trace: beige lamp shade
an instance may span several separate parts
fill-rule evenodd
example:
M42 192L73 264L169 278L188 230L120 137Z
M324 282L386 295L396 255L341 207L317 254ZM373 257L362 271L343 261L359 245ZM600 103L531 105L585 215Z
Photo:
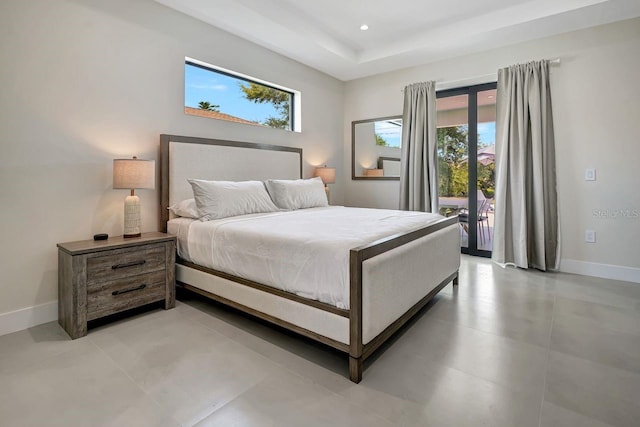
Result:
M128 189L132 192L126 197L124 205L124 230L123 237L128 238L141 237L141 217L140 212L141 210L139 197L133 193L135 189L155 189L155 161L137 159L135 156L131 159L115 159L113 162L113 189Z
M132 159L115 159L113 162L113 189L155 189L155 160L142 160L135 157Z
M331 184L335 182L335 173L336 169L331 167L326 167L326 165L323 167L319 167L315 169L315 177L321 177L322 180L325 185L327 184Z

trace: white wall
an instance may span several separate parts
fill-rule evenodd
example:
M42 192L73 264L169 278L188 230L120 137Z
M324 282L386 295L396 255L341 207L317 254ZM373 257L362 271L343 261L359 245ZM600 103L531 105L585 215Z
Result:
M402 114L402 89L405 85L419 81L436 80L440 86L453 87L490 81L498 68L535 59L561 57L561 65L552 67L552 92L557 155L558 188L561 207L562 258L566 271L589 268L601 271L609 265L630 267L617 270L623 279L640 281L640 271L640 218L595 218L593 210L615 211L621 209L640 210L640 193L637 186L640 181L640 144L638 137L640 116L640 18L476 54L351 81L346 83L344 137L345 169L350 165L350 122L356 120ZM345 203L351 206L397 208L399 183L394 181L380 182L352 181L346 176ZM597 182L584 182L584 170L588 167L597 167ZM597 231L597 244L584 243L585 228Z
M164 133L269 143L304 148L305 176L312 176L314 165L337 166L337 183L331 187L334 203L343 202L342 176L351 169L342 169L343 83L326 75L148 0L112 0L99 2L87 0L13 0L0 2L0 127L2 134L0 161L0 218L2 241L0 248L0 324L14 310L45 304L48 313L56 313L51 302L57 300L57 242L86 239L98 232L122 235L124 190L111 190L112 158L135 156L157 160L160 133ZM184 56L191 57L302 91L302 134L184 115ZM159 197L157 191L141 190L143 231L158 230ZM22 311L18 317L26 320L31 315Z

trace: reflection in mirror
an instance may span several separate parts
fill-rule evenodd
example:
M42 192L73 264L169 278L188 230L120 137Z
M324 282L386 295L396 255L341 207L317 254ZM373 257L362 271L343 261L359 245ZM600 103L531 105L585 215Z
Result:
M352 179L398 180L400 175L400 152L402 129L402 116L389 117L356 121L352 122Z

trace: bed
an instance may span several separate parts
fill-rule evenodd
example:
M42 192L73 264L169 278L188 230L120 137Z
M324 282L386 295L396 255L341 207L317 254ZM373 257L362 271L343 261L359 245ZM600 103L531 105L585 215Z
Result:
M460 259L458 217L447 218L432 214L336 207L321 207L288 212L248 215L206 222L173 216L167 207L194 196L187 179L238 181L277 179L292 180L302 178L302 150L297 148L161 134L160 142L161 174L161 223L164 230L178 235L177 283L187 289L342 351L349 355L349 378L356 383L362 380L363 362L447 284L457 285ZM331 229L342 229L341 234ZM280 266L278 260L287 261Z

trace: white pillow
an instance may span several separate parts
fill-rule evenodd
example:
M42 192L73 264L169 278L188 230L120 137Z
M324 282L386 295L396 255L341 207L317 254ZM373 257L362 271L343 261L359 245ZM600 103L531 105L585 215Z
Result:
M201 221L205 221L241 215L257 213L274 212L279 210L271 200L262 181L245 181L241 182L223 181L209 181L194 179L187 180L192 185L198 215Z
M265 184L273 202L281 209L293 210L297 209L328 206L328 202L323 182L320 177L310 179L288 180L266 180Z
M199 218L195 201L196 200L192 198L184 200L173 205L168 208L173 214L180 217L197 219Z

